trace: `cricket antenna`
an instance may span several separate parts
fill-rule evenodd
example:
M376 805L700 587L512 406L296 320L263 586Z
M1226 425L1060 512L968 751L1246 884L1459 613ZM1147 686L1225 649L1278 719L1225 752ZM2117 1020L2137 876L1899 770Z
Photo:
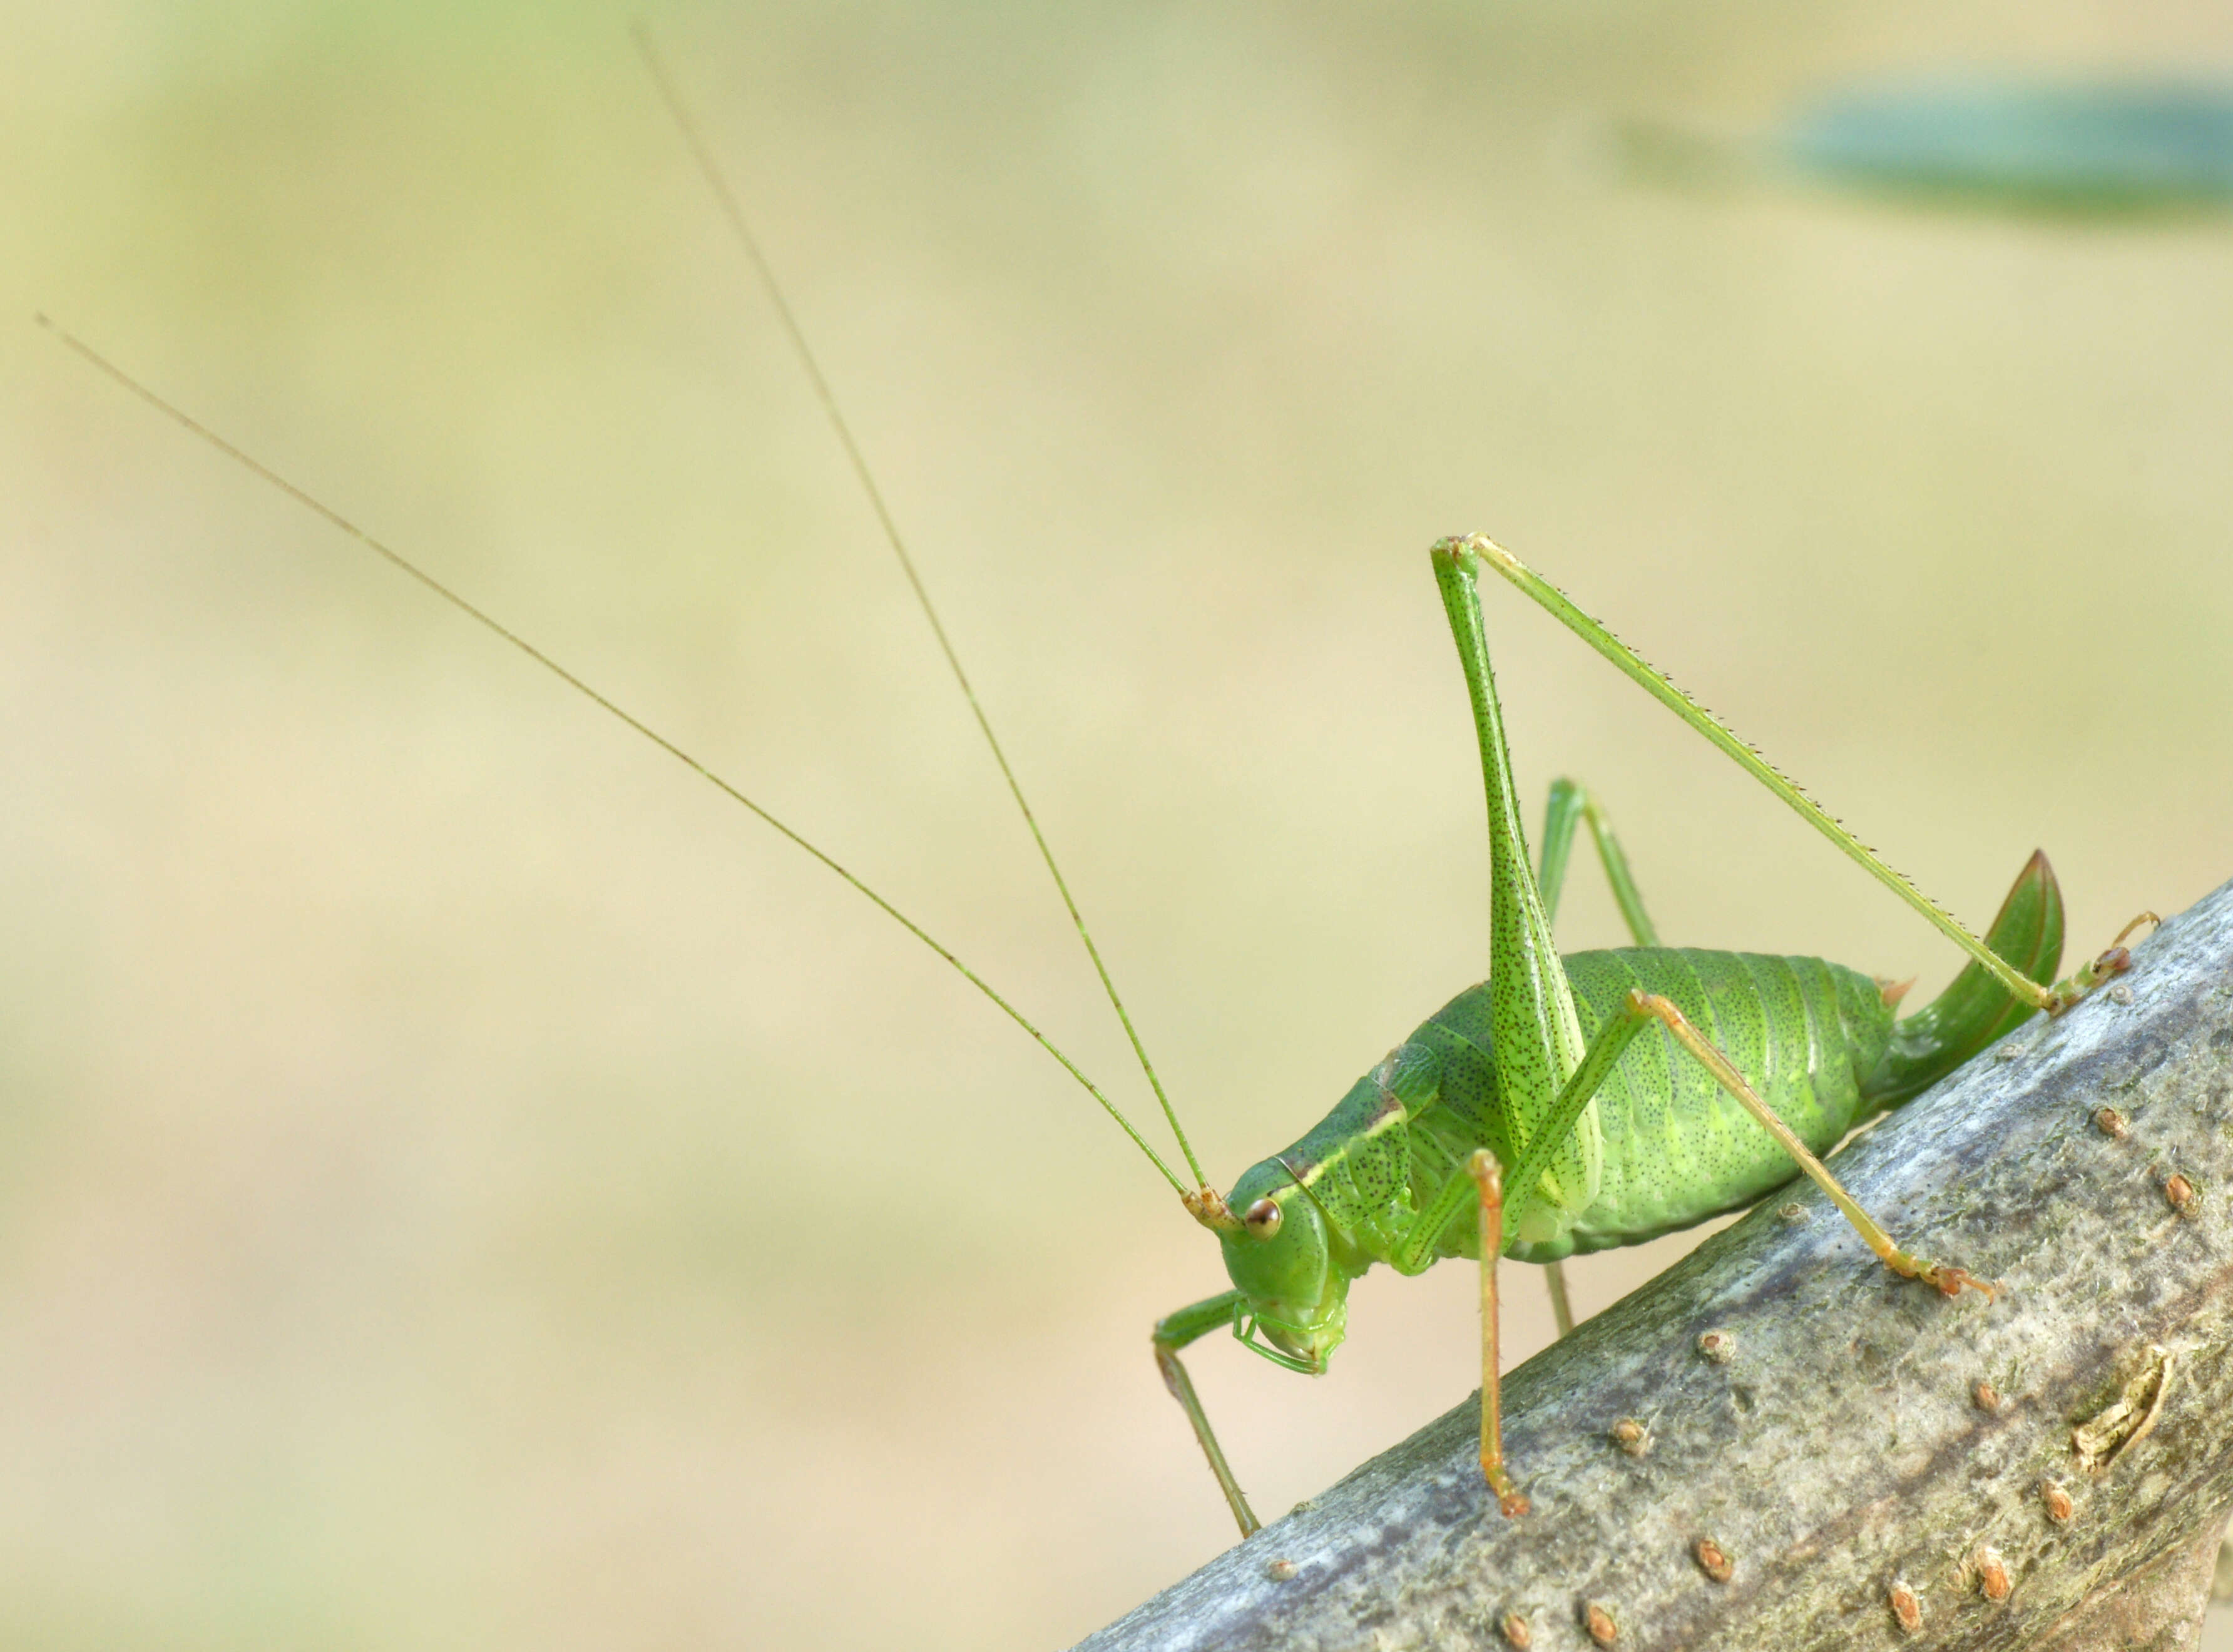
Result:
M865 493L1041 855L1202 1195L1211 1191L1180 1122L1014 772L959 659L870 467L752 228L741 204L656 49L648 24L640 19L632 25L633 36L654 83L760 283Z
M1195 1197L1113 1102L1056 1045L1009 1001L930 933L841 863L694 757L400 553L153 391L75 335L40 313L34 319L68 348L125 389L225 456L301 504L532 660L602 710L659 747L833 872L936 953L1010 1018L1092 1096L1184 1200Z

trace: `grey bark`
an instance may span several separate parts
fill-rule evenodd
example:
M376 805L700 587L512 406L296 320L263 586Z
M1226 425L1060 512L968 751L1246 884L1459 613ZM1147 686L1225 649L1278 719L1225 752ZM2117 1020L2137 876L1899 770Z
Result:
M1835 1156L1844 1182L1910 1248L2000 1280L1999 1299L1947 1298L1883 1269L1820 1193L1799 1183L1506 1378L1507 1451L1534 1512L1507 1521L1482 1488L1471 1400L1084 1643L1086 1649L1400 1649L1509 1645L1508 1616L1535 1649L1596 1648L1585 1620L1594 1603L1622 1648L2173 1649L2196 1643L2233 1484L2233 883L2224 886L2137 947L2132 972L2055 1021L2038 1018ZM1633 1456L1611 1437L1624 1418L1649 1428L1651 1449ZM1719 1545L1734 1568L1716 1583L1698 1559L1701 1539ZM1734 1339L1726 1363L1700 1353L1709 1330ZM1900 1627L1894 1588L1910 1592L1920 1623ZM2125 1115L2121 1137L2096 1122L2104 1107ZM2067 1521L2054 1519L2050 1482L2068 1497Z

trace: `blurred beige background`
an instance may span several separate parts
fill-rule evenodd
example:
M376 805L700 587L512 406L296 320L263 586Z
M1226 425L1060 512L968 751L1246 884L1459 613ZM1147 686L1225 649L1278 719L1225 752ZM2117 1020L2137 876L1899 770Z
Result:
M902 934L759 825L310 517L131 402L29 323L47 310L635 707L866 874L1014 994L1130 1101L1143 1090L821 417L609 8L14 3L0 70L0 1641L49 1647L1043 1647L1069 1642L1218 1551L1227 1519L1148 1359L1149 1322L1221 1283L1214 1247L1061 1073ZM2054 857L2081 949L2231 875L2233 228L2211 221L2101 225L1907 209L1799 190L1678 194L1622 182L1593 159L1611 117L1755 130L1815 85L1934 63L2233 66L2233 16L2202 4L1426 6L666 7L651 16L745 192L1214 1173L1222 1178L1291 1139L1485 961L1484 840L1462 696L1422 554L1440 532L1494 530L1732 720L1939 898L1980 921L2035 843ZM1603 790L1670 940L1802 952L1943 981L1950 950L1545 618L1493 594L1494 640L1527 790L1570 770ZM1475 1382L1468 1278L1363 1284L1349 1347L1314 1384L1213 1343L1194 1368L1260 1508L1279 1511L1463 1397ZM1671 1259L1676 1243L1578 1265L1582 1307L1600 1308ZM1589 868L1566 909L1573 945L1619 933ZM1535 1284L1515 1271L1518 1357L1549 1334Z

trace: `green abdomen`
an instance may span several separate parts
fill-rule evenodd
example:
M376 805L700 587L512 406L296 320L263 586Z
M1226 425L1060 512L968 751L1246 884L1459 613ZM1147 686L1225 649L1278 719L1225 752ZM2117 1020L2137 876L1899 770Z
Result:
M1877 1064L1888 1038L1892 1017L1870 979L1818 959L1666 948L1582 953L1564 959L1585 1034L1592 1037L1631 988L1664 995L1747 1076L1774 1110L1818 1154L1826 1151L1874 1109L1863 1100L1859 1080ZM1557 1232L1508 1240L1505 1253L1533 1263L1649 1239L1748 1205L1798 1174L1790 1158L1662 1027L1637 1037L1597 1096L1604 1166L1596 1199ZM1475 987L1450 1002L1413 1037L1440 1056L1439 1099L1416 1116L1409 1135L1417 1181L1431 1180L1475 1146L1488 1145L1510 1161L1511 1149L1488 1105L1494 1085L1486 988ZM1445 1248L1452 1254L1468 1250L1464 1224L1454 1224Z

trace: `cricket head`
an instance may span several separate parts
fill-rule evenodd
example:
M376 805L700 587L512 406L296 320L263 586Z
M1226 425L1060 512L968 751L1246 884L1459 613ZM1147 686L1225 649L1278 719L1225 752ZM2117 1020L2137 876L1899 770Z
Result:
M1254 1166L1236 1182L1227 1202L1237 1220L1218 1231L1228 1275L1246 1300L1240 1324L1242 1338L1251 1348L1287 1368L1318 1375L1345 1335L1348 1274L1337 1264L1325 1213L1293 1174L1276 1157Z

